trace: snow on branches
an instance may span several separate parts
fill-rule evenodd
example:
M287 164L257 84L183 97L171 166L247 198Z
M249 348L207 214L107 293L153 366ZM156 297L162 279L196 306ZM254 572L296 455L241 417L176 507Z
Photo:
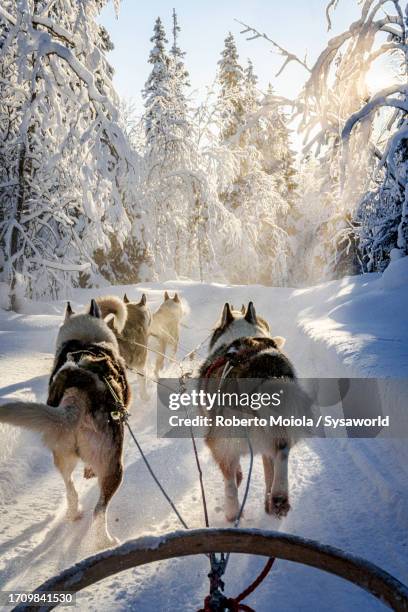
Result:
M407 166L408 162L407 11L402 0L358 0L361 16L342 32L332 37L313 63L290 52L271 37L243 23L248 40L263 38L283 58L278 75L294 62L305 69L305 85L295 101L279 97L270 85L266 93L259 90L253 63L241 64L233 34L227 34L221 54L215 85L197 109L193 108L177 13L173 10L172 39L169 44L160 17L155 22L149 61L151 69L143 92L144 112L139 121L131 104L119 101L112 84L113 70L105 56L113 47L107 31L96 20L109 0L17 0L2 0L0 12L0 280L8 283L15 297L21 284L30 297L61 297L69 287L174 277L281 285L306 282L368 270L383 270L393 256L408 254ZM370 91L369 72L386 57L392 64L396 81L378 91ZM290 119L295 120L304 140L303 157L297 166L291 148ZM327 1L326 14L329 31L340 0Z
M304 139L304 155L313 154L321 161L317 166L305 165L315 173L315 182L321 185L319 209L325 211L325 218L317 214L315 229L315 248L312 253L308 246L309 257L313 258L317 279L324 273L329 277L364 270L383 269L389 260L390 249L397 247L406 251L405 226L406 206L405 183L406 179L407 49L407 6L404 14L401 0L361 0L361 16L344 31L330 39L312 66L283 48L266 35L245 24L244 32L250 39L262 37L272 43L285 60L280 72L293 60L307 70L307 80L298 98L292 102L293 118L298 118L300 131ZM381 58L391 58L399 82L371 96L368 86L368 73ZM379 153L378 125L385 125L388 138L383 151ZM340 0L332 0L327 4L326 13L329 31L332 26L332 14ZM301 215L308 216L306 196L299 204ZM381 179L377 173L373 176L377 163L377 156L385 173ZM384 234L384 222L387 227L387 239L384 243L379 236ZM396 215L395 204L395 197L401 202L396 207L401 211Z
M94 21L104 3L95 0L86 3L64 0L52 4L36 0L5 0L0 8L0 94L3 103L0 112L0 197L1 201L0 244L4 254L3 277L10 285L13 292L21 279L28 294L34 297L64 295L69 286L94 282L102 279L104 255L111 250L113 235L118 246L123 243L130 231L129 213L131 208L130 185L135 169L136 160L118 123L117 98L111 83L112 70L104 55L110 44L106 31ZM100 267L96 266L95 257L98 252Z
M290 192L294 186L290 184L294 171L286 119L271 88L265 96L257 88L257 78L251 61L244 70L240 64L234 39L231 32L226 39L219 63L218 83L220 89L215 117L218 121L222 149L235 159L235 171L230 181L226 182L220 192L220 200L239 222L241 232L239 246L240 258L236 258L234 251L227 246L224 249L223 262L229 280L236 282L261 283L280 285L285 284L288 274L288 260L291 254L287 222L292 202Z

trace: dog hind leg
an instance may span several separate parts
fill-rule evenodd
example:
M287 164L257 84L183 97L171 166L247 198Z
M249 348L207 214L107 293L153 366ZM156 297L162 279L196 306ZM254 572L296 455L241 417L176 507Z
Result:
M232 522L237 518L239 511L238 488L237 483L238 477L237 477L239 462L237 459L237 461L225 462L225 461L219 464L221 470L224 478L225 504L225 514L228 521Z
M171 344L172 352L172 356L175 357L176 353L177 355L179 340L179 333L176 333L172 338Z
M273 514L272 501L272 488L274 476L274 467L273 460L270 456L266 455L262 455L265 483L265 512L269 514Z
M93 518L93 527L95 531L98 548L102 548L111 547L119 543L118 539L111 536L108 530L107 523L107 509L110 501L121 484L123 473L123 467L121 461L110 463L108 471L98 475L98 479L100 488L100 496L95 508Z
M280 518L286 515L290 509L288 485L288 470L289 446L284 440L276 441L274 465L274 477L271 491L272 509L272 513Z
M138 373L138 377L139 387L140 396L143 401L148 401L149 397L147 389L146 367L147 359L147 350L142 359L141 363L137 369Z
M75 488L72 477L72 473L78 461L78 457L74 454L69 454L69 455L53 450L54 464L60 472L64 481L66 489L67 507L66 518L71 521L79 520L82 516L82 513L78 501L78 494Z
M236 474L236 483L238 488L239 488L242 482L243 478L243 474L241 464L239 463L237 467Z
M162 354L157 354L155 366L155 378L159 377L160 373L161 369L162 370L165 358L167 344L164 340L160 340L158 351Z

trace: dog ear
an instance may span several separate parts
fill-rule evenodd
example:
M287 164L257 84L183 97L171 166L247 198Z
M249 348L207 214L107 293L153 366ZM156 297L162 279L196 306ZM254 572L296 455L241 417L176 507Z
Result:
M234 317L231 310L230 304L227 301L224 306L221 318L220 327L225 327L229 324L234 320Z
M168 292L166 290L164 293L164 300L166 301L170 299L169 296Z
M128 298L126 293L125 293L123 298L123 302L126 304L130 303L130 302L129 298Z
M245 306L246 305L242 304L241 308L241 312L244 316L246 310L245 307Z
M67 321L73 314L75 314L71 307L71 305L69 301L68 301L66 306L65 313L65 319L63 320Z
M278 349L282 349L286 342L286 339L283 337L279 336L276 336L272 338L275 343L276 344Z
M140 305L144 306L146 303L147 299L146 294L143 293L141 298L139 302L139 306Z
M173 300L174 302L179 303L180 301L180 297L179 299L178 293L175 293Z
M99 306L95 300L93 299L92 298L89 310L89 315L96 318L102 318L101 310L100 310Z
M256 313L254 305L252 301L249 303L244 317L247 322L251 324L256 324L257 322Z

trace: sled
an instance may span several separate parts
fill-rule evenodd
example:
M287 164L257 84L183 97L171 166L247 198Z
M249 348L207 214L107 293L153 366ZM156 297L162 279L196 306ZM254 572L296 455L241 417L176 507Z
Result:
M241 553L282 559L310 566L338 576L358 586L380 600L388 607L398 612L408 612L408 587L379 567L364 559L347 553L337 548L297 536L274 531L267 531L255 529L212 528L173 532L159 537L144 537L128 541L117 547L92 556L83 560L43 583L32 594L40 594L46 592L67 592L75 593L117 573L150 563L184 556L222 552ZM38 608L21 605L13 610L37 610ZM41 607L42 610L50 610L58 604L46 604Z

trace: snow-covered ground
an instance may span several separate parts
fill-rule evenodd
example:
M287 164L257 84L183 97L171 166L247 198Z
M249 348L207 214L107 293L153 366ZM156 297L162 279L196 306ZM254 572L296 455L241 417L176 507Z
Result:
M189 306L180 342L180 358L207 336L226 299L237 305L253 299L258 311L270 321L273 333L287 337L286 351L301 376L323 377L352 376L408 377L407 319L408 305L407 262L400 260L381 276L352 277L305 289L267 288L259 286L231 286L178 282L109 288L109 292L136 298L145 290L153 310L161 301L163 288L179 291ZM292 511L281 522L264 514L262 462L256 460L250 495L242 525L283 530L331 544L371 560L408 584L408 451L406 439L314 439L297 444L290 457L290 484ZM64 522L64 487L48 452L39 443L38 436L0 425L0 588L6 590L32 588L65 567L94 551L87 535L97 492L95 482L83 480L80 467L75 474L85 512L84 519L71 525ZM201 606L208 587L206 558L193 557L156 564L122 573L88 590L81 598L81 610L195 610ZM0 310L1 397L45 398L56 333L63 309L63 303L36 305L26 303L26 314L17 315ZM325 573L279 560L265 582L246 602L258 611L276 610L338 611L362 609L381 610L384 606L356 587ZM143 404L135 394L131 422L151 462L191 527L203 526L199 487L190 440L159 440L156 435L155 390L151 382L151 401ZM162 534L179 528L177 520L153 483L132 441L127 437L125 456L125 479L109 510L110 531L123 540L149 534ZM201 440L199 444L212 526L224 526L222 479ZM226 575L226 594L236 595L257 575L265 560L233 554ZM77 290L74 305L83 307L96 292ZM390 409L397 410L404 403L395 395L389 395ZM401 387L406 402L406 387L401 379Z

